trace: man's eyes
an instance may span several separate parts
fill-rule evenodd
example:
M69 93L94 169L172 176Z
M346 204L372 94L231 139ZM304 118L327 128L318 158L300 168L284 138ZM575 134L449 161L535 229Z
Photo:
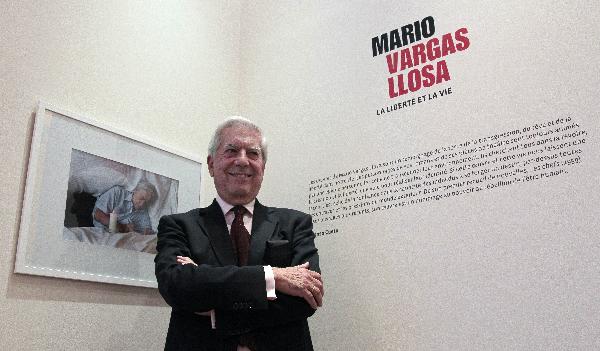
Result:
M248 157L253 158L259 158L261 155L260 151L256 150L248 150L247 153Z
M262 154L260 150L256 149L247 149L246 152L247 157L252 159L256 159L260 158ZM240 151L240 149L239 149L231 147L225 149L224 152L227 156L232 156L237 155Z

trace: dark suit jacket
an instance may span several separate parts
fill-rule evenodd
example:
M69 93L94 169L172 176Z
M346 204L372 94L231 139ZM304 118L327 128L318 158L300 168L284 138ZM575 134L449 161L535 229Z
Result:
M211 206L161 218L158 228L157 254L155 260L155 271L160 293L172 309L165 350L235 350L239 334L252 333L260 351L302 350L313 350L307 320L315 312L303 299L277 292L277 300L267 301L263 265L282 267L297 265L309 261L311 270L319 271L319 265L310 216L296 210L266 207L255 201L248 266L238 267L223 213L217 202L213 201ZM216 329L211 329L210 318L194 313L215 309ZM191 257L198 266L177 264L176 255Z

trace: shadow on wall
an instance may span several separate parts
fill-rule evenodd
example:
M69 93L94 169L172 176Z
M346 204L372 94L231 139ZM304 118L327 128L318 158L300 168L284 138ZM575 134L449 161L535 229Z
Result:
M158 289L103 283L92 282L11 273L8 278L6 295L7 299L47 301L55 301L103 304L153 306L166 307L167 305L159 294Z

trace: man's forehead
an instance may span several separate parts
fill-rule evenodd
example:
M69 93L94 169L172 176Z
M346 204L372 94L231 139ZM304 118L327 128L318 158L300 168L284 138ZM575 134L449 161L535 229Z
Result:
M151 191L144 189L139 189L141 190L137 190L136 193L139 194L140 197L150 197L152 195L152 191Z
M221 144L221 146L228 146L245 147L260 148L261 141L261 137L259 132L253 129L236 127L231 127L223 130Z

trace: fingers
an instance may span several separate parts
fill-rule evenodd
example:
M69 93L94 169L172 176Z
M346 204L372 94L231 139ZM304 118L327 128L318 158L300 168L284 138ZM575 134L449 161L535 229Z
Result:
M321 280L319 278L313 285L314 289L316 289L321 296L321 300L322 300L322 296L324 296L324 286Z
M321 284L321 288L315 284L311 284L313 285L307 285L304 290L303 296L304 298L309 304L313 309L317 309L318 307L322 307L323 299L322 289L322 285Z
M198 266L197 265L193 260L188 257L182 256L177 256L177 263L182 264L180 265L193 264L194 266Z
M317 272L308 270L308 263L296 266L284 268L274 268L274 272L276 284L276 289L284 293L303 298L314 310L322 306L323 300L323 285L321 275Z
M311 297L307 302L315 309L322 306L324 293L323 284L321 275L317 272L307 270L308 276L308 282L307 289L311 296ZM310 304L314 298L315 305Z
M317 272L311 271L307 269L307 271L309 274L313 282L313 284L319 291L320 295L324 295L324 288L322 280L321 274ZM307 263L304 265L308 265L308 261Z
M311 292L312 292L318 306L318 307L322 307L323 303L323 297L324 295L322 290L322 286L319 288L315 286L312 286Z
M310 290L311 289L306 289L302 297L307 301L312 308L316 310L320 306L317 301L315 295L319 296L318 295L320 294L313 294Z
M314 285L310 285L306 287L304 299L310 304L313 309L317 309L317 308L322 306L323 295L318 287Z
M322 306L323 298L324 294L322 281L320 280L314 280L312 284L308 285L307 289L315 300L317 306L320 307ZM316 307L312 307L315 308L316 310Z
M312 278L317 280L320 282L319 289L324 296L324 293L322 279L320 273L312 271L309 270L309 262L306 262L302 264L294 267L299 268L305 269L308 271Z

